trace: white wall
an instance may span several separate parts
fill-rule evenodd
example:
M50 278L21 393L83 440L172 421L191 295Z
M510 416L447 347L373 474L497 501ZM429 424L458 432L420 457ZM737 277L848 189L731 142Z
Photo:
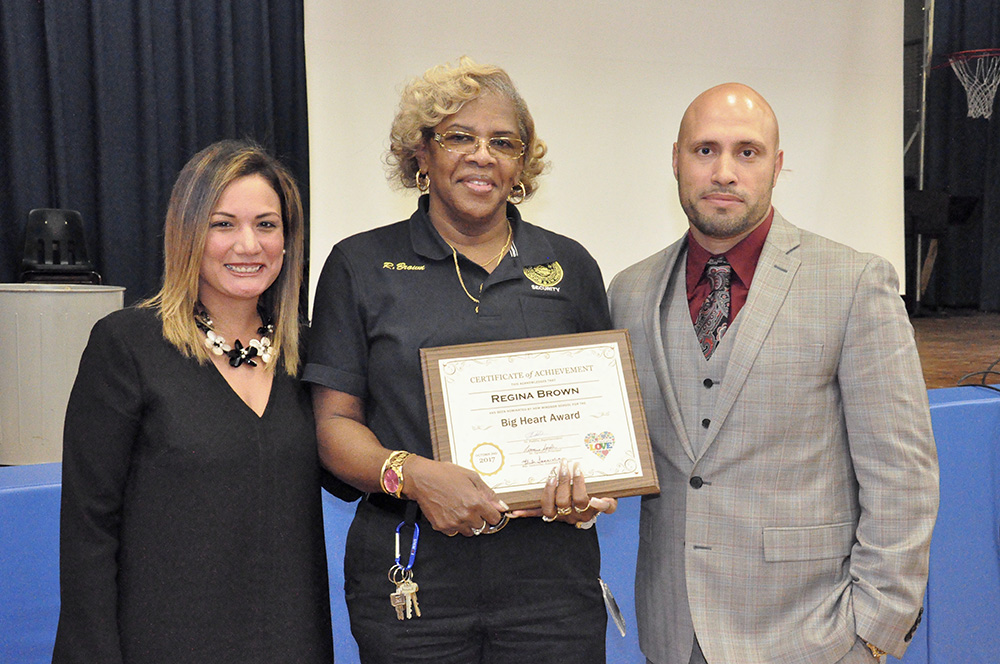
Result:
M775 206L792 222L852 246L884 255L903 273L902 70L902 3L847 0L825 3L790 0L609 1L593 0L513 0L490 4L450 0L423 3L383 0L304 0L311 151L312 292L331 245L347 235L408 217L415 205L415 192L398 193L386 181L383 160L390 126L404 82L432 66L465 55L506 68L534 115L538 133L549 145L550 172L542 176L538 194L520 207L526 219L581 241L598 259L607 282L619 271L671 242L687 229L670 164L671 147L683 109L699 92L717 83L738 80L764 94L778 115L785 162L774 196Z

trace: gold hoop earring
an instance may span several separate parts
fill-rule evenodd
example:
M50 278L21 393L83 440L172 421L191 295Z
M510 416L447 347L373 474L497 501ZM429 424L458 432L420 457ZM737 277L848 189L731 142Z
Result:
M415 176L415 181L417 189L422 193L426 193L429 189L430 185L430 181L429 174L418 170Z
M512 204L517 205L524 201L527 193L525 187L521 181L518 181L512 188L507 198L508 202Z

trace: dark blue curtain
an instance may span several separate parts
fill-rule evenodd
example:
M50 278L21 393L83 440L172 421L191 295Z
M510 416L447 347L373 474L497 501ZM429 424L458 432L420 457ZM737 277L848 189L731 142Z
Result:
M936 0L933 63L946 65L933 70L928 83L926 172L926 188L946 192L952 196L979 199L969 217L949 230L943 245L943 265L947 283L941 283L940 302L962 306L975 306L984 311L1000 311L1000 108L994 99L992 119L969 118L965 89L947 65L946 55L959 51L1000 47L1000 3L996 0Z
M253 138L278 155L295 173L307 202L308 154L302 0L3 0L0 4L0 282L17 282L23 245L23 230L29 209L43 207L74 208L83 214L89 255L106 284L125 286L127 304L158 290L162 272L162 224L173 181L186 160L204 146L223 138Z

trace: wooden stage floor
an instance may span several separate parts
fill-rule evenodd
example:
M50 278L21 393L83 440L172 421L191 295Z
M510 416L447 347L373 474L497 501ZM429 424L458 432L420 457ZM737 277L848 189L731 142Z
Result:
M956 386L961 378L967 374L978 371L984 371L1000 357L1000 313L986 313L963 310L948 310L911 317L924 375L928 389ZM1000 384L1000 375L987 376L987 384ZM979 383L982 378L974 375L961 384ZM1000 362L992 370L1000 372Z

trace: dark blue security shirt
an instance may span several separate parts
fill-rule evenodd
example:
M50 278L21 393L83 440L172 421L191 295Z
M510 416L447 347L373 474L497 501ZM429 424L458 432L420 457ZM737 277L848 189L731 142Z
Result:
M477 306L464 291L457 275L452 250L428 220L426 195L420 198L417 211L407 220L355 235L335 244L323 268L314 302L309 357L302 379L359 397L366 404L366 423L384 447L433 457L419 353L419 348L611 329L611 323L602 275L594 258L576 241L525 222L512 204L506 207L513 231L512 247L492 274L459 254L458 261L466 289L481 302Z

